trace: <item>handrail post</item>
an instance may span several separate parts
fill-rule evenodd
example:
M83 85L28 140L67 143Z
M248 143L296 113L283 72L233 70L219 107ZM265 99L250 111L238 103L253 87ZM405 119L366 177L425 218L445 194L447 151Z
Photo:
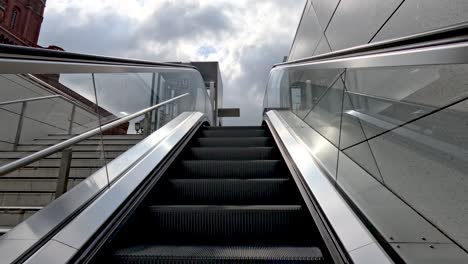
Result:
M67 191L69 175L72 157L72 150L71 148L67 148L62 151L62 156L61 156L59 172L57 180L57 185L56 187L55 200Z
M150 114L148 113L147 112L144 116L143 132L143 136L146 137L152 132L148 131L150 130Z
M17 127L15 139L13 147L13 151L16 151L18 147L20 141L22 129L24 119L24 115L26 110L27 104L27 102L22 102L22 105L20 114Z
M72 133L74 118L75 117L76 105L74 104L72 104L72 109L71 113L69 126L68 131L68 135L71 135Z
M144 115L150 111L157 109L170 103L181 98L189 95L189 93L185 93L165 101L159 104L141 110L132 114L127 115L109 123L85 132L81 134L76 136L34 153L22 158L16 160L2 166L0 166L0 176L13 171L17 169L25 166L33 162L48 156L64 149L68 148L73 145L109 129L113 128L125 123L138 117ZM23 110L26 108L24 106Z

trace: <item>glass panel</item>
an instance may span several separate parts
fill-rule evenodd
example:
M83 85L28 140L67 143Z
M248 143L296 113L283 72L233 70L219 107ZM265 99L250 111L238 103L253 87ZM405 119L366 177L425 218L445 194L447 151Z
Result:
M92 84L91 74L49 74L45 75L9 75L0 77L4 86L0 92L2 98L21 100L36 99L31 101L2 106L2 121L12 123L11 129L1 131L1 136L7 140L14 140L18 124L21 119L21 131L18 144L16 149L11 148L1 152L0 165L4 165L56 144L84 131L98 127L97 105ZM64 185L58 185L58 180L62 157L65 152L60 151L17 170L0 176L0 206L13 208L9 211L0 211L0 226L12 227L24 220L51 202L62 193L67 191L105 165L101 135L98 135L72 146L70 167L68 179ZM105 172L102 178L103 182L107 183ZM45 96L55 96L52 98L40 98Z
M302 119L310 112L312 108L318 101L330 85L334 83L338 76L342 71L337 69L321 70L297 70L291 69L289 73L289 86L292 104L292 110Z
M20 102L15 104L1 105L0 108L0 120L6 124L10 125L4 125L0 126L0 151L8 151L13 150L17 131L18 131L18 126L22 105Z
M346 156L342 153L339 154L338 174L337 183L351 199L358 208L382 235L384 239L391 243L447 243L449 241L442 233L429 223L415 211L402 201L379 182Z
M107 157L115 158L129 149L145 137L166 124L184 112L193 110L205 113L211 121L213 111L202 79L196 71L175 71L169 70L155 73L116 73L106 74L102 73L93 75L96 86L96 91L102 123L104 124L136 112L186 93L190 95L166 104L147 114L137 117L130 121L115 128L103 131L104 149ZM112 163L107 166L110 181L122 173L126 165Z
M341 130L340 145L340 149L345 149L360 142L363 142L366 138L362 126L361 121L355 115L356 111L354 107L353 103L350 98L348 91L345 89L343 101L343 108Z
M320 101L313 107L312 111L308 114L304 120L307 123L316 130L323 136L332 142L335 146L339 146L340 127L343 96L343 87L344 87L342 79L338 78L336 82L332 85L320 99Z
M465 193L468 189L468 133L467 129L468 107L468 102L466 100L452 106L370 140L370 145L374 153L386 185L410 205L456 241L468 249L468 233L466 228L468 224L467 211L468 197Z
M383 183L382 177L378 168L373 154L367 141L366 141L359 144L349 148L343 151L346 155L363 168L371 175L379 181Z
M282 116L282 117L300 138L307 146L309 150L316 158L318 162L322 168L331 178L336 179L337 160L338 154L338 149L321 135L314 130L310 127L304 124L304 121L300 119L295 115L289 111L282 111L278 113Z
M346 78L346 87L350 93L352 102L363 125L366 136L371 137L415 119L433 111L462 99L468 95L468 85L466 85L466 75L468 71L468 65L435 65L431 66L416 66L394 67L368 68L348 70Z

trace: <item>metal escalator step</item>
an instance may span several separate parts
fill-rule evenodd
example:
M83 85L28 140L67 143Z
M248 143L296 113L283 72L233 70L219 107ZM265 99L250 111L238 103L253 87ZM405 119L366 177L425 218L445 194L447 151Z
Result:
M273 178L282 177L288 173L283 163L279 160L231 160L182 160L180 163L176 164L171 172L171 176L179 178L244 178Z
M273 204L288 204L299 203L299 197L292 192L292 182L286 178L276 178L274 179L171 179L155 192L154 200L159 204L198 204L221 205L237 205L260 204L264 205Z
M201 129L208 130L253 130L251 129L258 130L263 130L266 128L262 126L229 126L215 127L207 126L209 127L204 127Z
M317 247L267 246L198 246L186 245L182 246L164 245L137 245L130 247L122 248L115 251L112 256L113 263L130 264L136 263L141 264L209 264L234 263L320 263L324 261L321 250Z
M269 146L273 146L274 143L272 137L210 137L206 138L196 138L195 145L202 147L256 147Z
M274 147L225 147L221 148L209 147L192 147L188 152L187 159L200 160L270 160L279 159L279 154Z
M230 244L235 243L301 243L314 238L307 231L308 224L305 223L304 211L300 205L267 205L233 206L191 205L152 205L147 208L148 215L144 218L146 222L145 234L153 232L152 236L159 242L170 243L226 243Z
M268 132L266 130L260 129L232 129L224 130L218 129L220 130L202 130L200 134L204 137L261 137L268 136Z

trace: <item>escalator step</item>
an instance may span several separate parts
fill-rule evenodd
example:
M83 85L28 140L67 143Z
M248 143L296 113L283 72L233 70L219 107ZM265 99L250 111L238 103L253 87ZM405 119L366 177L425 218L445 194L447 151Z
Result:
M279 154L274 147L224 147L220 148L210 147L194 147L189 150L187 154L187 159L198 160L270 160L279 159Z
M195 140L195 145L203 147L256 147L269 146L273 146L273 139L269 137L210 137L206 138L199 138Z
M227 160L183 160L172 169L171 176L178 178L244 178L242 179L251 178L273 178L282 177L289 174L288 173L283 163L279 160L248 160L250 161L240 160L235 161Z
M261 246L182 246L160 245L138 245L130 247L119 249L114 252L112 257L113 263L130 264L211 264L234 263L247 263L249 264L258 263L322 263L324 258L319 248L315 247L297 247L279 246L275 247Z
M155 239L169 243L229 243L262 243L274 242L293 243L298 242L303 243L314 237L306 234L308 225L304 222L304 212L300 205L267 205L245 206L223 206L201 205L153 205L147 207L146 225L145 234L153 232Z
M299 203L299 198L291 189L292 182L288 179L275 178L277 179L171 179L166 184L161 185L161 189L157 190L152 201L156 201L160 204L198 204L221 205L245 205L254 203L259 204L288 204Z
M209 129L211 130L202 130L200 134L204 137L263 137L268 136L268 132L262 129L239 129L217 130L213 130Z
M206 126L208 127L203 127L204 130L253 130L251 129L258 130L263 130L266 128L262 126L226 126L218 127Z

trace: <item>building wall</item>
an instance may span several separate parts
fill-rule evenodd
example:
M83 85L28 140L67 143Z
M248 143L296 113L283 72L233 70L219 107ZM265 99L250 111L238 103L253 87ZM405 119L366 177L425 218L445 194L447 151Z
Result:
M306 127L312 129L310 133L303 133L303 141L310 143L320 163L336 183L389 243L406 243L397 247L397 252L409 259L430 256L432 251L426 246L428 242L442 244L447 247L435 253L434 258L453 257L453 263L468 263L468 195L468 137L466 120L468 116L468 64L443 65L424 65L336 69L331 68L315 69L304 67L292 67L282 72L281 67L273 68L267 92L267 107L290 108L295 117L303 120L304 124L296 125L298 130ZM468 0L308 0L290 52L289 61L326 53L369 43L403 37L468 22ZM432 263L448 263L444 260ZM408 263L428 263L424 261Z
M0 43L5 44L10 44L36 47L43 18L46 1L44 0L0 0Z
M461 23L468 22L468 1L464 0L308 0L292 47L289 56L289 61L326 53L359 45L401 37L441 28Z

